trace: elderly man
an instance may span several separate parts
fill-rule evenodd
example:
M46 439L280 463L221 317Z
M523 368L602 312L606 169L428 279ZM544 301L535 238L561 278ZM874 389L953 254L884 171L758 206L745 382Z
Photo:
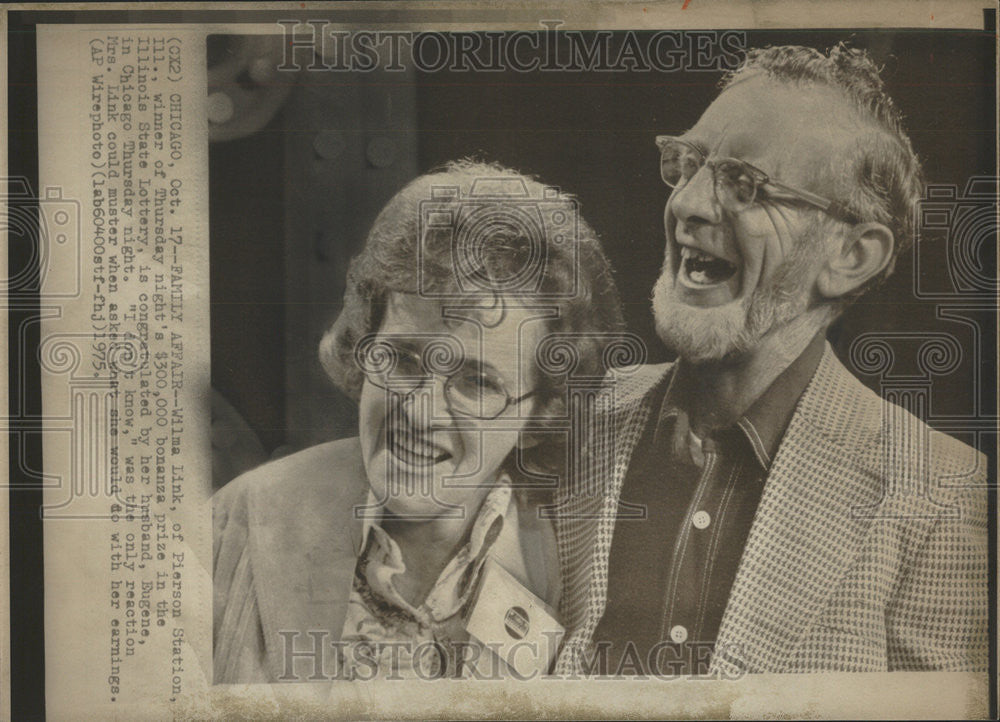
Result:
M564 578L563 614L569 631L556 666L556 673L649 674L920 670L982 670L987 663L986 461L972 449L931 429L866 388L837 361L824 332L851 301L892 272L894 261L913 236L914 209L922 190L919 164L873 64L862 51L838 47L826 55L801 46L754 50L693 128L679 137L658 136L662 179L672 189L665 209L666 259L652 298L658 334L680 357L674 365L636 367L613 380L612 451L592 454L589 471L562 500L557 521Z

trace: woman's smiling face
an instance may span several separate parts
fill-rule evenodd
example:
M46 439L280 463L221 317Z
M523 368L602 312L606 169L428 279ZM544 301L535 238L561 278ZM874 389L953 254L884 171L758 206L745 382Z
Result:
M535 395L508 406L496 419L485 420L456 413L445 396L445 376L431 375L413 392L404 396L382 388L366 378L360 397L360 440L369 483L378 501L397 517L427 520L456 513L474 514L497 477L500 466L517 444L521 431L536 408ZM409 294L391 293L377 339L418 357L435 338L461 350L461 375L492 390L502 387L513 400L535 390L538 374L533 361L535 349L543 334L545 321L520 308L465 311L466 318L455 318L459 309L451 309L445 319L442 303Z

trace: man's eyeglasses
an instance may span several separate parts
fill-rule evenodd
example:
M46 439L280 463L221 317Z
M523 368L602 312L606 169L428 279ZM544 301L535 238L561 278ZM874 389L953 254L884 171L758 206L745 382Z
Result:
M488 369L476 363L464 362L458 370L445 376L444 395L450 411L463 416L481 419L495 419L505 412L507 408L537 394L537 389L517 397L512 397L501 379ZM385 341L379 341L368 346L368 356L375 354L381 357L378 361L361 358L362 370L369 381L376 386L401 396L409 396L425 385L427 381L438 374L427 368L422 354ZM386 355L391 355L391 363L385 363Z
M841 202L833 201L811 192L784 184L772 179L763 171L744 161L732 158L726 158L709 161L698 147L688 142L672 136L656 136L656 143L660 151L660 174L665 184L672 189L682 188L703 166L708 166L713 175L714 192L719 203L726 211L736 213L746 210L756 201L761 186L770 185L802 201L827 213L836 219L849 223L857 223L860 219Z

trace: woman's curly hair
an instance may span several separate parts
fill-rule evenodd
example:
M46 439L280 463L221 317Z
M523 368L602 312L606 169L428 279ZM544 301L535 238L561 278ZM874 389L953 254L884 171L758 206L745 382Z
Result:
M359 342L380 329L390 293L461 299L485 289L499 299L514 298L518 305L537 304L558 310L547 323L546 334L557 334L570 346L560 349L573 355L573 374L600 378L607 369L605 352L610 340L624 331L619 294L596 233L578 213L575 199L516 171L494 164L461 159L413 180L390 200L375 220L362 250L350 263L342 311L320 342L320 359L330 379L351 398L358 400L365 376L355 357ZM561 473L565 452L563 434L539 434L539 445L524 452L520 461L544 473ZM547 415L566 398L566 374L547 373L536 356L533 363L539 377L539 397L547 406ZM546 217L554 206L563 211L562 224L543 222L533 226L515 221L521 210L543 209L533 217ZM475 214L474 243L463 245L461 222Z

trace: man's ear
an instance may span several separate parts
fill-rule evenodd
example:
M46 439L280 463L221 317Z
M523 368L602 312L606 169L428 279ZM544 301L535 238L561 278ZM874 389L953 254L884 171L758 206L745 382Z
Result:
M861 223L852 227L845 236L840 252L834 255L822 268L817 279L817 290L823 296L830 299L842 297L863 286L866 282L880 274L888 265L893 257L894 239L892 231L881 223Z

